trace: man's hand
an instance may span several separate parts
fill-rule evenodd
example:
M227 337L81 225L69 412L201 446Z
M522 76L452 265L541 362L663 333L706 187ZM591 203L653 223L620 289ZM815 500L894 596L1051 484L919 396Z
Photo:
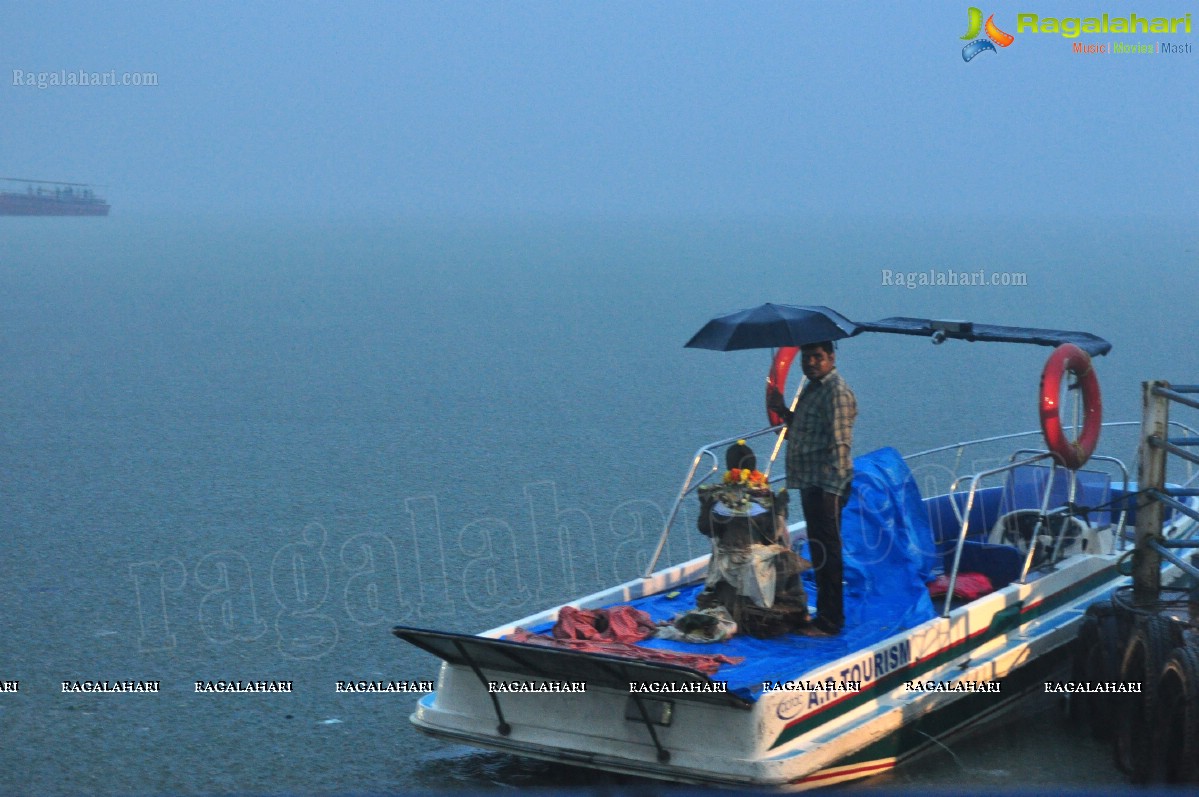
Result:
M767 400L767 408L771 411L781 416L789 415L789 411L787 407L782 394L776 389L769 389Z

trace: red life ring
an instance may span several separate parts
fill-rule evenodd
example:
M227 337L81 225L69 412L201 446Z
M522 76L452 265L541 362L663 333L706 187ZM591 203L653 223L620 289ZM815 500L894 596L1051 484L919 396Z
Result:
M782 347L776 353L769 372L766 388L767 413L770 425L775 426L782 424L784 419L769 409L772 394L777 393L779 397L785 399L784 391L789 370L799 351L799 347Z
M1102 406L1098 381L1089 356L1076 345L1064 344L1056 348L1049 358L1043 370L1040 387L1040 417L1043 434L1048 448L1062 465L1076 471L1090 458L1098 442L1102 421ZM1069 441L1064 436L1060 416L1059 398L1062 378L1065 372L1073 373L1082 392L1083 410L1083 428L1077 440Z

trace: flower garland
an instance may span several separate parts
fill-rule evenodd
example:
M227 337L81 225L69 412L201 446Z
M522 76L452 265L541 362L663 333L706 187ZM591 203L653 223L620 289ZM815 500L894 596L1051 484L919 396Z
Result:
M735 513L740 514L748 513L750 502L756 503L766 508L770 508L772 504L772 494L766 476L760 471L748 469L731 469L724 474L721 484L702 485L699 489L702 496L709 497L723 504Z
M751 490L768 490L767 477L761 471L746 469L731 469L724 474L723 481L724 485L732 485L739 484L744 485Z

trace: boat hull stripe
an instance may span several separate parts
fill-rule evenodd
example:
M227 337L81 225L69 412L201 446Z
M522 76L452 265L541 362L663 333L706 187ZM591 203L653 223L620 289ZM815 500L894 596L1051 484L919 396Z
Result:
M919 676L940 666L951 658L1023 625L1032 620L1069 603L1081 595L1094 590L1116 577L1114 564L1028 606L1018 604L996 613L997 618L1006 611L1013 616L1014 622L1004 622L1005 618L928 654L914 662L889 673L856 693L849 693L791 721L785 726L769 749L777 748L832 718L839 710L830 715L830 710L839 709L846 711L864 704L908 681L917 680Z

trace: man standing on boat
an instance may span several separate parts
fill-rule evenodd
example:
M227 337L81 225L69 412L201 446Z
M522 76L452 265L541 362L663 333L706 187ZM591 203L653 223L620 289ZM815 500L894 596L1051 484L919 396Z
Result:
M808 381L793 412L786 407L782 395L772 392L770 408L788 424L788 445L786 457L787 488L799 491L806 521L817 586L817 616L807 631L810 635L827 636L839 634L844 626L842 548L840 529L841 511L847 498L853 474L851 451L854 422L857 414L856 399L851 389L835 368L835 351L831 340L802 346L800 355L803 372Z

